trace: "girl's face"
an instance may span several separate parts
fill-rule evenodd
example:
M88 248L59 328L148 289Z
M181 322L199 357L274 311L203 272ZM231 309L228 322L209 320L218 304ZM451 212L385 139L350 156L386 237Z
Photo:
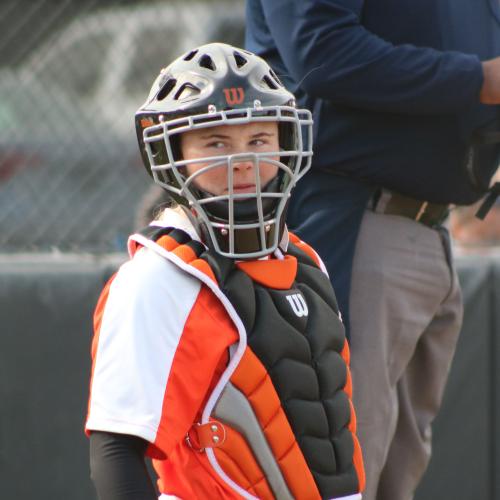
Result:
M243 153L262 153L279 151L278 131L278 122L254 122L249 124L231 125L222 125L210 128L189 131L182 134L180 140L182 156L184 160L188 160L214 156L231 155ZM213 168L195 178L194 183L198 188L215 196L228 194L228 170L226 164ZM256 193L254 163L251 159L244 160L233 163L233 191L235 193ZM260 182L263 187L277 175L278 167L262 160L259 163ZM191 175L211 163L209 161L186 165L187 174ZM278 162L280 156L270 158Z

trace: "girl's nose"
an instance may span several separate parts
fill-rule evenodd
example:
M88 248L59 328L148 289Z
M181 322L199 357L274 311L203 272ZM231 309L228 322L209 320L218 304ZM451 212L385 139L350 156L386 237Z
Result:
M243 171L252 169L254 165L253 161L249 160L250 159L244 160L244 159L234 163L234 169L239 171Z
M234 163L233 162L234 169L241 172L250 170L254 168L255 163L255 159L252 155L246 154L243 150L241 153L237 153L233 159Z

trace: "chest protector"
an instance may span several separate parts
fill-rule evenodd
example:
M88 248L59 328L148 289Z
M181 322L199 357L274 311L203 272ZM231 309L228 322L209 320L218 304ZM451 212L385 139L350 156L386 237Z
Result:
M197 276L206 275L216 296L221 292L239 318L240 345L231 350L228 368L209 399L200 423L194 425L187 437L187 444L198 451L207 453L211 465L222 480L244 498L312 499L361 498L358 493L364 489L364 473L351 398L352 393L349 366L349 352L335 297L328 278L319 267L314 252L293 235L284 260L237 262L217 255L179 229L148 227L141 235L177 256L194 269Z

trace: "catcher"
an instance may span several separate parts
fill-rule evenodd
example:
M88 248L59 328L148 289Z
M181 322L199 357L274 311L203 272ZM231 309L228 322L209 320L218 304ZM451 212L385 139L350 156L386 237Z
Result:
M92 348L93 363L86 431L90 438L91 476L101 500L151 500L158 497L144 460L152 457L161 499L360 499L365 481L352 404L348 347L334 294L320 258L309 246L287 231L284 220L291 189L311 165L312 120L309 111L296 109L294 98L262 59L242 49L217 43L200 46L174 61L156 78L146 103L135 113L139 145L147 171L171 195L172 203L145 229L129 237L130 258L105 286L94 313L95 333Z

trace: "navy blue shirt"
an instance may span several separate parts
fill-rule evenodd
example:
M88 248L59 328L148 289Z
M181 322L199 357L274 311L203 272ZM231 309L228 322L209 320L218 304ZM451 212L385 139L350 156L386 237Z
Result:
M300 104L312 110L315 122L313 168L342 174L372 185L380 185L413 197L433 202L467 204L477 200L483 194L472 183L465 167L470 155L470 145L474 132L484 127L498 127L496 107L479 105L479 94L483 79L481 60L500 55L500 13L497 0L247 0L247 48L265 58L298 99ZM498 162L498 146L488 146L487 150L481 149L480 182L486 185Z
M289 227L319 252L328 269L349 334L349 300L352 265L359 228L369 197L378 185L418 199L441 203L469 204L481 197L498 162L498 145L470 147L475 132L485 127L498 128L497 107L480 105L479 94L484 79L480 61L500 55L500 12L498 0L247 0L247 48L265 58L302 105L312 110L314 119L314 154L312 171L302 178L293 192L287 219ZM472 164L479 182L472 183L466 164Z

